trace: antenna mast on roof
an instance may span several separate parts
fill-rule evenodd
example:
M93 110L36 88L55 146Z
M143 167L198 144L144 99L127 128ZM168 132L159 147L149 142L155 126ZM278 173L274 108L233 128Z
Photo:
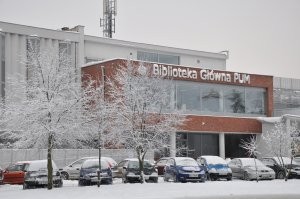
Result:
M100 27L103 27L103 36L106 37L112 38L112 33L115 33L115 17L117 14L117 0L103 0L103 18L100 18Z

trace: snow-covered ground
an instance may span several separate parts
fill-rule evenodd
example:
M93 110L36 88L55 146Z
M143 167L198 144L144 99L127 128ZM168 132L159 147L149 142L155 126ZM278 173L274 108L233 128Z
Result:
M101 198L110 199L172 199L177 198L177 199L222 198L278 198L282 199L295 198L300 199L300 180L298 179L288 180L286 183L284 180L262 181L247 181L235 180L227 182L228 181L220 181L200 183L168 183L164 182L160 178L159 183L131 184L122 184L120 180L115 180L113 185L101 185L100 189L96 186L78 187L77 181L64 181L64 186L61 188L55 188L49 191L46 189L38 189L22 190L22 186L18 185L0 185L0 199L32 199L36 198L47 199L97 199Z

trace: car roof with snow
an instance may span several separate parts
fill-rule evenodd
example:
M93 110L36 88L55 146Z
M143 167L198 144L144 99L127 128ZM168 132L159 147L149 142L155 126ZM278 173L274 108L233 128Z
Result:
M201 156L201 158L204 158L206 160L207 164L226 164L227 166L227 162L222 158L218 156L212 156L206 155L208 156Z
M193 158L187 157L172 157L175 161L179 161L188 159L191 160L195 160Z
M131 161L139 161L138 158L127 158L124 160ZM144 158L144 162L151 162L149 160L145 159Z
M38 171L43 169L47 169L47 160L32 160L34 161L30 161L29 164L28 171ZM53 169L56 170L57 168L55 163L53 162L55 161L52 161Z

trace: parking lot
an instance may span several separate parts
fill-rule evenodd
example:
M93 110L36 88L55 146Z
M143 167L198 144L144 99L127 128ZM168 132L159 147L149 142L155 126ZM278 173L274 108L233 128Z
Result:
M43 188L35 189L23 190L21 185L0 185L0 198L11 199L19 198L26 199L39 198L48 199L52 198L59 199L64 199L68 198L77 199L87 198L91 199L96 198L104 198L108 199L123 198L137 199L158 198L164 199L173 198L189 198L193 199L200 198L286 198L300 198L300 180L296 179L291 179L286 182L283 180L259 181L245 181L234 179L231 181L207 181L204 183L182 183L164 182L162 177L159 177L159 183L147 183L143 184L137 183L131 183L123 184L120 179L114 179L113 185L101 185L99 189L97 186L78 187L78 180L64 180L64 185L60 188L55 188L49 191Z

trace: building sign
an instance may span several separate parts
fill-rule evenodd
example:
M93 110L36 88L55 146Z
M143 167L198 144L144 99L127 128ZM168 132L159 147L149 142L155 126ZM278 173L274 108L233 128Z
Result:
M227 82L231 83L231 82L235 83L246 84L246 83L250 84L250 75L248 74L234 73L218 72L213 71L215 70L201 69L200 72L200 77L202 80L215 81Z
M200 69L185 67L176 67L167 65L157 64L153 64L153 74L158 76L174 78L193 79L198 79L198 77L202 80L209 81L224 82L233 83L246 84L250 84L250 75L248 74L235 73L223 72L206 69Z
M164 77L175 77L193 79L197 79L197 71L193 69L187 68L181 68L169 66L154 64L153 67L153 74L156 75Z

